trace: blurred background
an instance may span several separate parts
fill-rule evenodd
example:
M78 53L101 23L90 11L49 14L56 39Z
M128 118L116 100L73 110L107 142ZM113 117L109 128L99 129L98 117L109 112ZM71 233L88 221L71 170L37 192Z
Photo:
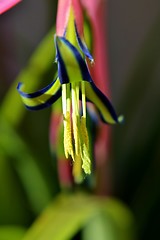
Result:
M125 116L125 124L113 128L112 149L112 156L110 164L111 184L111 195L125 204L131 211L135 219L137 235L137 239L160 239L159 227L160 223L160 173L160 99L159 95L160 83L160 0L136 0L132 1L122 0L108 0L108 9L106 9L108 19L106 26L108 34L109 62L113 103L117 110ZM12 94L9 90L14 81L28 62L38 45L55 24L57 1L45 0L25 0L12 9L0 16L0 84L1 116L11 114L11 124L13 128L4 123L0 127L0 222L1 226L15 225L21 226L17 235L25 231L32 223L39 214L60 191L56 170L56 164L51 157L49 149L49 142L48 133L50 118L50 109L34 113L28 112L22 117L23 113L16 119L17 105L10 106L7 113L8 100ZM45 86L53 77L53 70L50 66L41 79ZM0 231L0 240L7 239L2 237Z

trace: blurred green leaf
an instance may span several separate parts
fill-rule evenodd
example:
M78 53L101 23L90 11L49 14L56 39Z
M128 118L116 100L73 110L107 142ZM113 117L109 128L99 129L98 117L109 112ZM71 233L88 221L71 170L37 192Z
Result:
M0 226L0 240L21 240L25 233L26 229L18 226Z
M101 213L105 214L106 219L108 220L104 223L109 223L114 232L114 235L119 237L110 238L116 240L120 239L127 240L134 239L132 238L133 230L133 219L132 215L128 209L122 204L115 200L110 199L106 198L99 198L94 196L78 193L80 194L66 195L60 194L53 202L36 221L33 225L29 230L23 240L65 240L70 239L80 230L94 218L98 223L97 229L98 227L99 233L102 229L102 234L107 237L110 233L110 229L108 225L108 232L107 229L104 233L104 225L101 226L102 219L99 217ZM116 210L112 209L108 209L112 207L116 207ZM100 219L95 219L98 217ZM98 237L97 239L102 239ZM87 239L92 239L91 237Z
M113 225L112 227L112 222L110 222L109 218L108 218L103 214L105 213L97 213L94 217L90 219L90 220L86 225L83 230L83 240L90 240L88 239L97 240L103 240L110 239L108 240L118 239L116 238L115 237L116 233L115 233Z
M1 115L0 124L0 150L2 150L5 158L9 157L20 178L20 184L22 184L32 207L32 210L37 214L47 205L51 198L52 193L49 188L48 184L43 175L44 174L43 170L38 166L37 161L30 152L29 148L19 135L15 132L14 128L19 125L25 113L27 112L24 106L16 89L18 82L24 82L28 91L34 91L41 83L41 79L48 73L52 66L54 60L55 50L53 41L53 37L54 29L47 34L47 35L38 46L35 51L31 57L27 66L22 70L17 78L12 85L7 93L5 98L1 105L0 110L0 117Z
M0 224L28 224L31 218L29 214L27 201L25 199L25 195L23 191L13 168L10 163L6 157L6 156L0 146Z
M110 199L104 200L103 198L102 210L97 212L89 221L85 226L83 232L83 240L89 240L87 239L98 240L107 240L105 239L114 240L134 240L137 238L136 237L133 218L131 214L125 205L114 199Z
M115 199L111 199L111 200L107 202L108 203L104 205L104 210L106 214L106 218L108 216L113 224L114 228L115 238L113 239L124 240L135 239L136 237L136 235L134 225L135 224L132 216L130 211L122 202L118 201Z
M26 192L32 206L33 210L37 213L39 213L49 202L51 198L51 194L45 181L34 159L25 143L23 141L4 119L0 118L0 149L2 149L5 154L5 156L10 156L15 162L14 166L17 171Z
M17 126L21 120L25 112L26 111L18 93L18 91L16 90L18 82L21 82L26 84L27 88L29 91L33 91L37 88L36 87L40 85L41 80L44 75L49 69L52 65L54 60L55 50L53 40L53 36L54 30L51 30L48 34L42 41L33 54L27 66L22 71L12 85L7 94L1 106L0 113L6 120L12 124L12 125Z

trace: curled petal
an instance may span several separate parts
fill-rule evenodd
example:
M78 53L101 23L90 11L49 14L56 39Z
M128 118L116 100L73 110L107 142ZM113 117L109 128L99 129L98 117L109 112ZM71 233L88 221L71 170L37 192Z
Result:
M72 82L75 82L83 80L90 82L92 81L89 71L85 62L78 50L67 40L63 37L60 37L56 36L55 38L55 42L57 53L58 70L58 74L60 79L61 84Z
M87 58L92 62L94 62L94 60L85 43L82 39L81 41L81 38L78 32L77 26L76 25L76 21L75 23L75 27L76 37L79 45L82 51Z
M86 93L87 101L89 101L93 103L97 108L102 120L106 123L110 124L114 124L119 122L119 119L118 119L114 109L111 104L107 97L99 90L93 82L89 83L86 82Z
M32 93L26 93L21 90L23 85L22 83L19 83L17 87L17 89L21 96L22 100L25 105L27 109L34 110L39 110L48 107L54 103L61 95L61 85L58 78L46 87L36 92Z

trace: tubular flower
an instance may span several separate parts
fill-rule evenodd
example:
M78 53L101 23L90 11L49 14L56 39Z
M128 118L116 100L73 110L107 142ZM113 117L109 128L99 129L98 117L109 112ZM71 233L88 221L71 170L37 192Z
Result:
M37 110L45 108L53 104L57 99L61 98L62 100L63 123L64 127L64 151L66 158L73 158L73 174L78 181L82 176L81 169L83 169L86 174L91 174L91 164L88 134L86 124L86 102L88 101L93 103L97 109L102 121L109 124L114 124L120 121L115 112L111 104L107 98L96 86L92 79L88 68L86 59L88 58L91 63L94 61L83 39L81 30L76 19L77 15L74 8L74 4L70 4L67 22L63 34L56 32L63 35L55 35L54 39L56 51L56 61L58 68L58 73L56 79L46 87L34 93L27 93L22 90L23 86L20 82L17 88L26 107L31 110ZM77 1L69 1L73 3Z

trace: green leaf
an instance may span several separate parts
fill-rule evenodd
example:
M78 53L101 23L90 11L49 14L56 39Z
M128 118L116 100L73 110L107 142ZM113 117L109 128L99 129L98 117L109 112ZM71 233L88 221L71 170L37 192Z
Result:
M114 230L115 236L113 239L123 240L127 239L125 240L135 239L134 219L133 218L130 211L129 210L122 202L118 201L115 199L112 199L108 200L107 204L104 204L104 209L106 216L106 217L110 218L110 222L112 222L112 228L114 225Z
M27 201L25 199L26 196L22 190L21 185L19 182L14 170L8 159L4 153L0 146L0 224L27 224L30 220Z
M105 239L114 240L135 240L134 223L133 218L131 214L125 205L114 199L103 199L101 204L102 210L98 212L97 213L96 215L92 217L86 225L83 231L83 240L89 240L87 239L98 240L107 240Z
M15 226L0 226L0 239L3 240L21 240L25 233L26 229L21 227Z
M105 216L109 224L112 225L113 230L117 232L117 236L119 237L119 233L124 238L111 238L113 239L120 240L118 239L128 240L132 239L130 235L130 229L127 233L123 233L127 228L132 229L133 225L133 218L131 213L120 203L116 201L111 199L105 198L99 198L94 196L77 193L79 194L67 195L61 195L56 198L53 202L36 221L33 225L29 230L23 240L65 240L70 239L90 221L97 218L102 212ZM103 228L104 230L103 223L101 227L101 218L99 220L97 228L99 228L99 233ZM116 210L110 210L109 207L116 207ZM109 226L106 234L105 232L105 236L109 235ZM117 209L117 216L115 213ZM125 219L123 222L121 218ZM92 239L91 237L87 239Z
M34 212L38 213L47 205L51 198L51 194L45 181L34 159L25 143L23 141L4 119L0 118L0 150L4 151L5 156L9 156L16 161L14 165L15 168L20 178L29 199L33 208Z
M84 228L83 233L83 240L89 240L87 239L98 240L107 240L105 239L113 240L118 238L115 238L116 234L116 231L114 231L114 227L112 222L110 220L108 216L108 218L103 214L105 213L97 213L94 217L90 219L90 220L86 225Z
M12 125L17 126L21 120L26 110L21 100L17 90L16 90L18 82L22 82L26 84L29 91L34 91L40 83L40 81L46 72L50 69L52 65L54 60L55 50L53 42L53 36L54 30L51 30L48 34L43 40L37 48L33 54L27 66L21 71L19 75L10 88L2 104L0 111L0 115L2 115L6 120L12 124Z

